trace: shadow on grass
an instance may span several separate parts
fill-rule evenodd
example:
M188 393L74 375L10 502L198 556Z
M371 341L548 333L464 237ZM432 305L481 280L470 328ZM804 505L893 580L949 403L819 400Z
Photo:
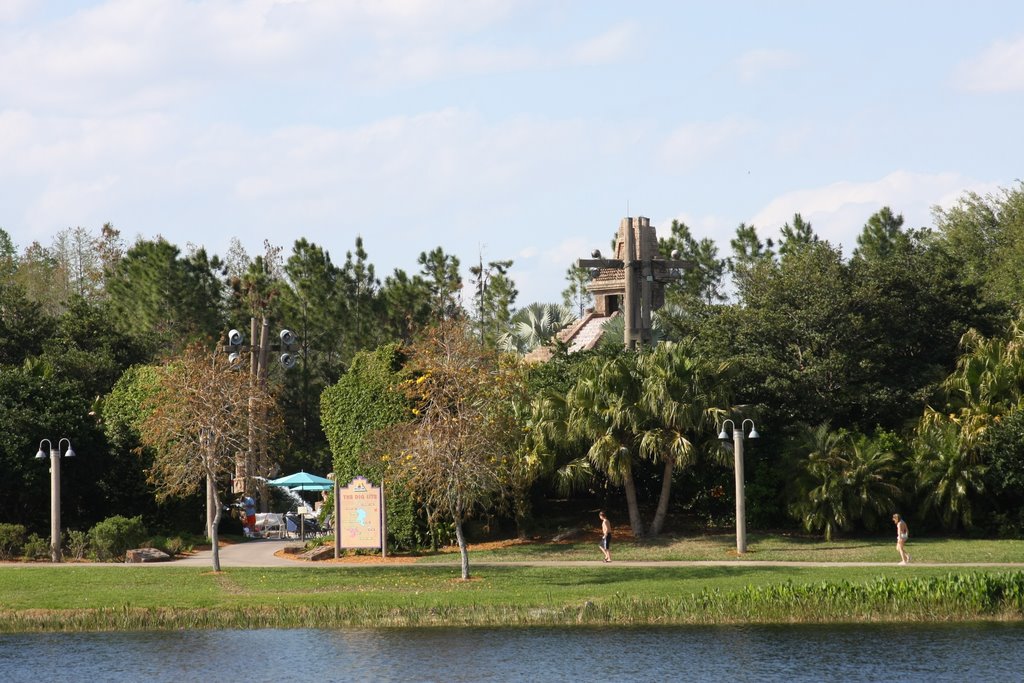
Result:
M733 582L774 573L791 577L793 569L753 567L646 567L639 570L635 567L616 567L613 562L612 566L588 567L582 568L576 567L569 571L546 568L518 569L487 567L487 573L494 574L496 569L505 569L510 575L527 576L543 579L545 584L561 587L577 587L583 585L593 585L632 584L654 582L701 580L712 582L721 579L727 579Z

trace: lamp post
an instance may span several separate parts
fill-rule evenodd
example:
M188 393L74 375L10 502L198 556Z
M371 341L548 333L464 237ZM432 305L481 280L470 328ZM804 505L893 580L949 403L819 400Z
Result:
M718 437L722 442L728 442L731 436L733 442L736 504L736 545L738 555L746 552L745 502L744 483L744 454L743 450L745 425L750 424L748 435L752 440L759 437L752 419L744 419L741 423L741 427L737 430L734 423L730 418L722 422L722 427Z
M63 454L66 457L74 457L75 453L68 438L63 438L58 441L58 447L53 447L50 439L43 439L35 456L36 459L42 460L47 457L47 453L43 448L43 443L45 443L49 452L51 480L51 561L57 563L62 562L61 540L60 467L61 448L66 441L67 447Z

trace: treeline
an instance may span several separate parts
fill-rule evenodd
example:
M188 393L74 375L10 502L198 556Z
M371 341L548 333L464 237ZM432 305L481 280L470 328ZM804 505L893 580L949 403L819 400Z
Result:
M1024 253L1024 187L984 197L966 193L954 208L936 211L931 228L909 228L887 206L868 218L850 256L826 241L798 214L772 238L741 224L725 255L711 239L697 240L681 222L662 229L661 248L697 264L670 291L657 323L661 349L626 355L611 329L597 351L574 355L557 348L553 360L542 366L517 365L516 388L504 396L503 477L483 496L506 501L490 511L528 529L550 499L570 491L623 512L639 535L687 524L730 524L733 504L731 462L715 437L724 418L753 418L762 438L747 445L747 523L755 527L802 527L826 534L877 530L896 508L923 527L1019 535L1022 525L1024 354L1020 310ZM569 267L563 301L517 306L512 261L473 264L464 284L459 260L439 248L418 255L419 272L396 271L380 280L359 239L338 265L323 248L300 238L287 256L275 245L252 257L236 242L223 257L156 238L125 245L115 227L105 224L97 235L82 227L61 232L49 247L35 244L19 250L0 229L0 458L3 519L44 531L48 521L47 465L32 458L42 439L70 438L79 457L64 464L64 520L66 528L86 528L112 514L143 515L151 526L185 524L201 529L200 498L157 503L147 469L152 461L125 416L125 387L136 386L139 369L179 355L197 343L208 349L213 362L228 361L221 347L228 328L248 332L250 318L269 319L274 331L287 327L298 336L296 367L269 373L284 428L270 450L281 472L371 466L329 446L331 406L320 402L326 388L344 385L358 396L360 371L376 382L416 380L416 357L394 349L426 350L423 333L442 321L459 324L500 365L544 342L588 305L583 274ZM436 528L413 497L407 509L431 534ZM401 409L390 408L397 423L423 407L406 397ZM363 440L341 430L339 441L363 448ZM118 382L132 369L132 380L110 399ZM422 543L429 532L409 530L408 539Z

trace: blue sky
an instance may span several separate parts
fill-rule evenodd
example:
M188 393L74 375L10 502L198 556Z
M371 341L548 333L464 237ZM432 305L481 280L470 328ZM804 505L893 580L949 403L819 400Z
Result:
M739 223L753 223L766 239L799 211L820 236L851 251L866 219L884 205L904 215L908 228L932 225L932 206L951 206L966 190L986 194L1017 185L1024 151L1024 2L618 2L551 0L260 0L242 1L126 0L66 2L0 0L0 224L21 248L79 224L96 232L108 220L129 240L160 235L181 246L198 243L223 256L234 236L255 256L266 240L289 249L302 236L325 247L339 264L360 234L381 278L397 267L415 273L418 254L440 245L468 265L479 260L513 259L520 304L559 300L566 267L595 247L606 247L623 215L648 215L663 236L674 218L687 222L696 237L715 239L724 257Z

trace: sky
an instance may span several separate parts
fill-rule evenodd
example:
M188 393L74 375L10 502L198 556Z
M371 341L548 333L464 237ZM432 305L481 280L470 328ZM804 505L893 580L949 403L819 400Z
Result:
M417 273L419 254L439 246L460 258L464 280L476 262L512 259L519 304L560 301L567 267L596 247L606 249L623 216L648 216L663 237L677 218L698 238L712 238L726 257L738 225L753 223L762 239L776 237L798 211L820 236L850 253L866 220L885 205L905 217L905 227L932 227L934 206L950 207L969 191L985 195L1018 186L1024 147L1024 4L1015 0L865 2L516 0L130 0L86 1L0 0L0 223L21 250L36 241L47 247L59 231L80 225L96 233L110 221L128 242L162 236L185 250L191 243L224 257L234 237L255 257L267 241L289 251L303 237L327 249L338 265L360 236L381 280L398 268Z

